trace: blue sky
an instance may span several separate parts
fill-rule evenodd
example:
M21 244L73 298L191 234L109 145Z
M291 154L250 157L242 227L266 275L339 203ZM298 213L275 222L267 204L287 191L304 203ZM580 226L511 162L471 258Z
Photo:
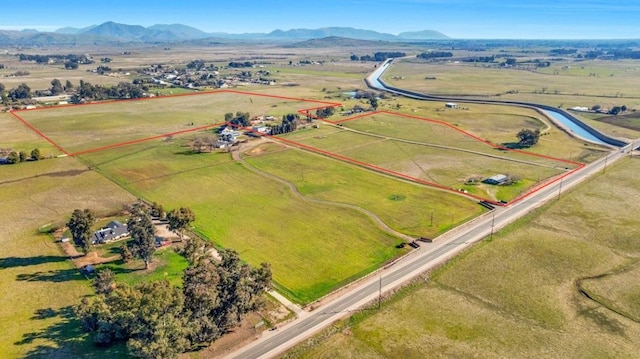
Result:
M454 38L553 39L583 39L640 38L640 0L554 0L475 1L471 0L313 0L267 0L263 1L237 0L144 1L138 0L118 0L88 1L66 0L61 2L37 0L26 1L14 0L3 3L0 29L17 29L32 28L49 31L65 26L82 27L109 21L147 26L160 23L182 23L209 32L243 33L248 32L269 32L275 29L314 28L333 26L348 26L392 33L430 29L439 31Z

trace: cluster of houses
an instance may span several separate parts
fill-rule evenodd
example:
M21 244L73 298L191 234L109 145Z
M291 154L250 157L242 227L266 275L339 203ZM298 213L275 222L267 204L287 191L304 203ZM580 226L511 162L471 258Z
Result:
M246 133L230 126L226 126L218 135L218 139L215 145L216 148L226 149L236 144L241 141L241 137ZM272 127L271 124L279 120L276 116L258 116L253 118L249 123L251 132L255 134L270 135Z
M181 69L170 66L153 65L144 69L140 70L141 74L152 77L152 83L161 86L172 86L191 89L195 89L201 87L210 87L225 88L248 84L269 85L275 85L275 80L267 78L271 72L264 70L259 70L254 73L252 71L244 70L225 75L221 75L217 67L203 67L199 69L193 69L187 68Z

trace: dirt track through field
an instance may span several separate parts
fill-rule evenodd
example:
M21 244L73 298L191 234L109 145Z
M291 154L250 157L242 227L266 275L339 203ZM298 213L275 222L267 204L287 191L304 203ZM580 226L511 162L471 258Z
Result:
M373 220L379 228L391 235L402 239L408 242L413 242L415 238L399 232L391 228L374 213L368 210L358 206L337 202L314 199L306 196L301 193L295 184L276 176L258 169L247 163L242 156L243 152L248 151L257 146L266 143L267 141L264 137L259 140L244 144L232 152L232 158L237 161L243 164L246 168L259 175L281 183L289 187L289 188L294 195L304 201L316 204L333 206L351 209L361 212Z

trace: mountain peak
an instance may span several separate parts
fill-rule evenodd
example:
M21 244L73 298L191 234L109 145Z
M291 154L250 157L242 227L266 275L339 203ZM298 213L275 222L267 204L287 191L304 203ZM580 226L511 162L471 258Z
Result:
M291 42L332 37L357 40L382 41L413 41L443 39L449 38L437 31L429 30L402 33L397 36L392 34L350 27L326 27L314 29L299 28L286 30L277 29L267 33L230 34L226 33L208 33L187 25L177 23L171 24L158 24L147 27L117 23L113 21L107 21L103 23L83 28L65 27L56 30L55 34L60 36L53 38L61 41L81 41L79 36L90 37L95 41L102 39L106 41L164 43L190 41L212 38L228 40L245 40L249 41L266 40L277 42L287 41ZM27 32L18 39L11 40L16 44L30 36L35 36L42 33ZM338 42L345 43L345 39ZM66 36L65 40L61 40Z

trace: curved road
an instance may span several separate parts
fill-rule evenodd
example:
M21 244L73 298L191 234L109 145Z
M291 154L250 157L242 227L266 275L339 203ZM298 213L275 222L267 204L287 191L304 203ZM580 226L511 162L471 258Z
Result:
M562 192L572 188L593 175L605 170L607 166L629 154L633 145L627 145L597 160L578 171L565 174L560 181L549 183L525 199L485 214L436 238L433 243L426 244L399 260L393 265L380 270L343 291L339 296L315 309L307 315L299 318L276 330L264 332L261 337L244 347L228 355L227 358L270 358L278 356L301 341L317 333L335 321L347 316L367 304L375 300L380 294L391 290L444 262L472 244L479 241L545 203L559 197Z

